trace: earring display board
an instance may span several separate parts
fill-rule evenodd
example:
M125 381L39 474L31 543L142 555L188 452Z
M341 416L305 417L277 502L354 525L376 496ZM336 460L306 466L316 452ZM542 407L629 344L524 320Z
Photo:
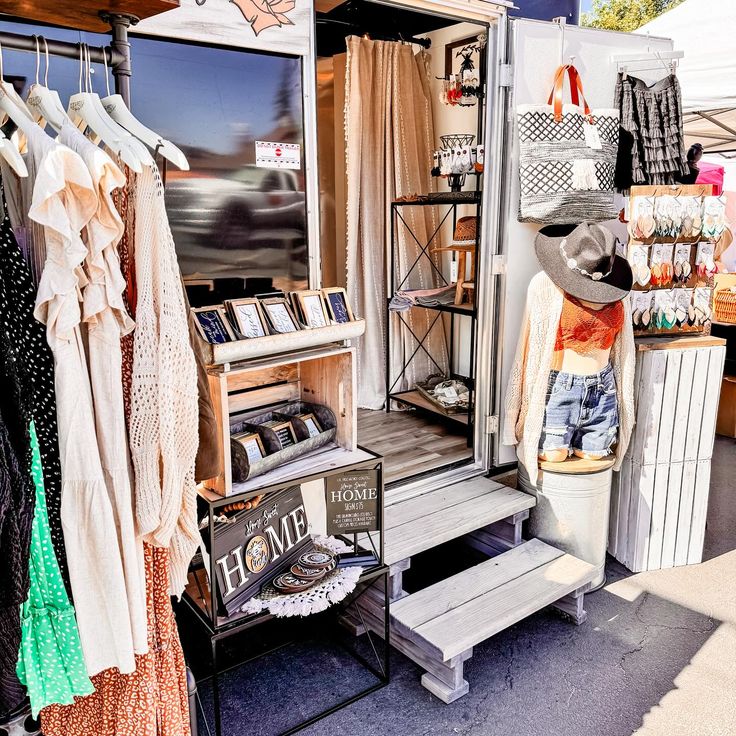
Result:
M628 217L629 242L627 248L627 256L632 268L634 284L631 294L632 317L635 336L695 334L709 334L713 311L713 294L715 267L714 252L720 222L725 228L725 199L712 196L713 185L674 185L670 186L639 186L631 188ZM720 219L716 210L722 211Z
M665 340L661 338L637 341L636 372L636 422L621 471L615 474L612 490L608 552L634 573L701 562L708 504L711 462L725 354L725 340L716 337L692 336Z

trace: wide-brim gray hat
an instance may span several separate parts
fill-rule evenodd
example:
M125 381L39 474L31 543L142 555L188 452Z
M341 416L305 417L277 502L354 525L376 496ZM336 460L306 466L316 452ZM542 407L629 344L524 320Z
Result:
M535 239L535 251L541 267L558 287L575 298L594 303L612 303L623 299L631 290L633 283L633 275L628 261L616 253L616 238L610 230L596 223L584 222L578 225L552 225L541 228Z

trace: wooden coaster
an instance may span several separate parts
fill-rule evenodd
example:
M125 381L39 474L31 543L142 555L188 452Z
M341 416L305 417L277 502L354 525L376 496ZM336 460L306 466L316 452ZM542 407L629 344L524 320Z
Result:
M304 568L309 569L319 569L317 570L327 569L334 565L335 561L335 556L327 552L325 552L314 550L314 551L306 553L299 557L298 564Z
M539 461L538 464L540 469L546 472L564 474L587 474L601 472L608 470L615 464L615 459L611 456L596 460L585 459L574 456L570 456L567 460L561 462Z
M324 578L328 571L327 569L305 568L298 564L296 564L291 567L291 574L300 579L313 582L316 582Z
M285 593L300 593L312 587L316 581L300 579L288 572L276 577L272 582L273 587L280 592Z

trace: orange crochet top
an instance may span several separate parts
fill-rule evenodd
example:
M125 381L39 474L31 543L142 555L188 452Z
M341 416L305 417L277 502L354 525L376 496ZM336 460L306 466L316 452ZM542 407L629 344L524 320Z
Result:
M609 350L612 345L616 336L623 326L624 316L623 303L619 301L605 306L597 310L584 305L570 295L565 295L555 345L555 351L571 349L579 353L585 353L596 349Z

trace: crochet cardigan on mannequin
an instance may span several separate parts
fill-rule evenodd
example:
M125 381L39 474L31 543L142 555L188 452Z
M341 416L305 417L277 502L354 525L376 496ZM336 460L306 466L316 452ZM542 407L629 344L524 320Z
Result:
M183 296L177 259L164 205L163 183L155 166L145 167L136 179L136 214L135 250L137 297L131 393L130 446L135 472L136 515L140 533L149 544L170 549L170 593L179 597L185 587L189 564L200 542L196 513L195 461L198 445L198 395L196 362L189 339L188 313Z
M538 449L544 418L547 385L563 303L564 294L544 272L540 272L530 281L521 334L507 389L502 444L517 445L517 454L532 483L536 484L538 473ZM617 335L611 349L610 358L616 382L620 424L616 449L614 469L619 470L628 446L635 419L633 393L634 386L635 354L629 296L623 300L624 312L624 327Z

